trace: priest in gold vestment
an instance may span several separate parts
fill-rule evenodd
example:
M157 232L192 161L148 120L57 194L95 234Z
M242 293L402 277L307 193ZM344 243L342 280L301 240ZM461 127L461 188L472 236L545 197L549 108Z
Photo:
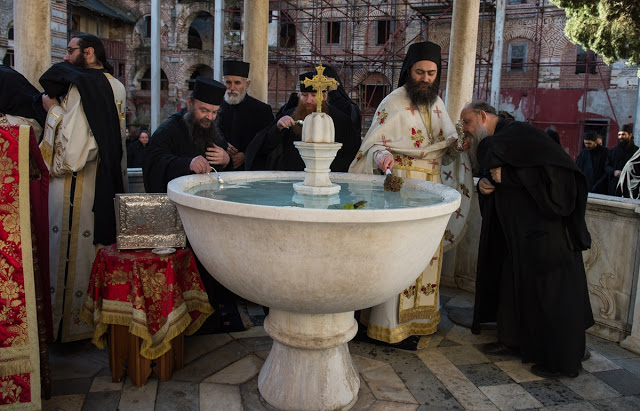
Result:
M116 242L114 200L115 194L124 192L126 181L126 158L124 116L126 96L124 86L112 76L113 69L107 61L104 46L97 36L80 34L69 41L64 62L53 65L39 80L45 91L42 99L47 115L43 140L39 146L51 176L49 192L49 227L50 271L54 328L55 335L61 322L61 341L65 342L92 337L94 330L80 319L80 311L85 301L93 262L99 245L107 245Z
M383 100L378 107L371 126L348 172L358 173L384 173L389 169L395 175L405 178L414 178L446 184L458 190L462 196L461 206L452 216L440 246L428 265L415 281L398 296L364 312L360 319L367 325L367 335L371 338L393 344L405 341L406 348L416 349L417 339L407 340L411 336L427 335L434 333L440 320L439 301L439 285L443 251L451 247L462 233L470 203L473 180L467 155L462 153L463 147L457 144L458 134L438 94L439 89L441 52L440 46L431 42L413 43L409 48L402 67L398 87Z

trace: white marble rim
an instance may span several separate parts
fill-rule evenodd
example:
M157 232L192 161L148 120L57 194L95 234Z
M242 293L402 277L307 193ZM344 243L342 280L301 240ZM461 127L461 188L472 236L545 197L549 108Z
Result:
M346 222L350 223L369 222L389 222L422 219L451 214L460 207L461 197L457 191L444 185L415 179L406 179L403 186L428 191L444 200L440 203L418 207L391 210L387 209L370 210L366 209L351 210L331 209L317 209L297 207L282 207L236 203L212 198L206 198L183 192L199 185L210 184L212 180L209 176L202 174L179 177L169 182L167 192L169 199L180 205L209 212L245 217L289 221L316 222ZM257 171L255 172L233 172L219 173L226 183L256 180L286 180L297 179L304 181L305 172L267 171ZM330 173L330 178L337 180L368 181L377 181L382 185L386 176L346 173Z

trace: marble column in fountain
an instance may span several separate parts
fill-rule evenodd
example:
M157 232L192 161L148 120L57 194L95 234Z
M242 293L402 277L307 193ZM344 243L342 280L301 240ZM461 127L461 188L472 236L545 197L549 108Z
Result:
M49 0L22 0L13 2L14 38L15 69L26 77L29 82L39 89L42 89L39 83L39 78L51 65L51 5Z

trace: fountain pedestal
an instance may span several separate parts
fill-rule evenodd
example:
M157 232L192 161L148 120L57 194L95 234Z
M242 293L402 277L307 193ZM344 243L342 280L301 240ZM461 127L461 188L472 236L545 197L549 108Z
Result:
M294 144L299 151L302 159L305 163L305 177L304 182L294 184L294 188L297 193L313 195L330 195L337 194L340 190L340 186L336 184L331 183L329 176L331 164L335 158L337 152L342 147L342 143L314 143L302 142L294 142Z
M347 343L356 335L357 327L353 311L349 312L328 314L307 314L271 309L265 321L265 329L274 341L269 355L260 373L258 383L259 390L263 397L270 405L283 410L335 410L348 409L355 403L360 384L359 378L348 349Z

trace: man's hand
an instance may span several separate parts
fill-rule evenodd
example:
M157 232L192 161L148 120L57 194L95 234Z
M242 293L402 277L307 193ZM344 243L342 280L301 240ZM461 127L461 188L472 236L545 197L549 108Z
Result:
M49 97L47 94L43 94L42 97L42 103L44 110L48 112L53 106L59 105L57 100L54 96L54 98Z
M190 170L194 172L194 173L201 174L206 173L210 171L210 166L206 159L202 156L198 156L194 158L193 158L190 164Z
M230 156L233 162L233 166L235 170L236 169L240 168L244 163L244 159L245 159L244 153L237 151L239 150L230 144L229 143L227 150L227 152Z
M206 160L212 165L226 167L230 160L230 156L225 150L218 146L217 147L214 143L213 147L208 147L206 151L205 156Z
M621 170L615 170L614 173L614 177L616 177L616 178L620 176L621 172Z
M385 173L387 169L392 169L393 167L394 160L392 155L390 154L386 154L384 155L379 157L377 161L377 165L380 170L384 173Z
M278 129L280 130L291 127L295 125L295 121L292 117L288 116L283 116L278 120L277 125Z
M233 146L234 145L228 144L227 153L231 156L238 153L238 149Z
M491 175L493 180L497 183L501 183L501 167L497 167L490 170Z
M486 195L491 194L495 189L495 187L487 178L483 178L479 180L479 184L478 185L480 193Z

